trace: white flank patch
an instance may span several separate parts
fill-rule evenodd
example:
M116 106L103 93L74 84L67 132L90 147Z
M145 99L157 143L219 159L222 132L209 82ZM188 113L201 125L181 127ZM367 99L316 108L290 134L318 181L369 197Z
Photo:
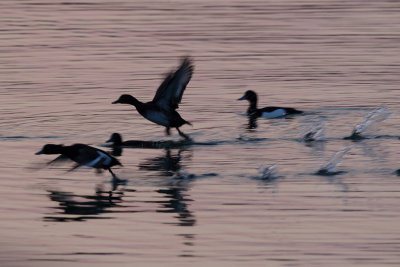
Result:
M103 165L106 166L111 163L111 158L105 154L99 151L97 151L97 152L99 156L97 158L90 162L84 165L91 167L95 166L98 163L102 160L104 160Z
M277 109L271 112L262 112L262 117L265 118L275 118L279 117L284 116L286 115L286 111L283 109Z

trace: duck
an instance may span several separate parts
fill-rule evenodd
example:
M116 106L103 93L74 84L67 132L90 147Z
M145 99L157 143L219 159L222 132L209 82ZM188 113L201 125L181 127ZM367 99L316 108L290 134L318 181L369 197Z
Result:
M48 164L61 160L70 159L78 164L70 170L73 170L82 166L86 166L91 167L97 169L104 169L109 171L116 180L116 176L111 169L111 167L118 165L122 166L122 164L115 158L108 153L104 151L97 148L92 147L88 145L82 144L77 143L70 146L59 145L55 144L47 144L43 146L41 150L35 153L36 155L47 154L62 154Z
M168 148L181 147L183 146L192 144L192 142L188 140L180 141L181 142L165 141L149 141L135 140L131 140L123 141L121 134L117 133L113 133L110 138L105 142L107 143L111 143L111 146L115 148L122 147L146 148Z
M294 114L301 114L304 112L294 108L282 107L270 106L259 109L257 107L257 103L258 99L257 95L254 91L250 90L247 90L244 95L240 98L237 100L248 100L250 104L248 109L247 110L247 114L252 117L255 118L261 117L266 118L276 118Z
M107 143L111 143L113 148L114 147L127 147L146 148L158 148L162 145L161 144L160 142L152 141L131 140L126 141L122 141L122 137L121 134L117 133L113 133L110 138L110 139L105 142Z
M159 125L166 127L166 134L170 136L170 128L175 128L181 136L187 140L191 139L178 128L185 124L192 125L191 123L183 119L180 114L176 111L179 107L184 91L192 76L194 68L192 61L189 57L184 57L180 66L175 72L169 72L157 90L153 100L145 103L138 100L131 95L127 94L122 95L115 101L111 104L129 104L134 106L138 112L141 115L148 120Z

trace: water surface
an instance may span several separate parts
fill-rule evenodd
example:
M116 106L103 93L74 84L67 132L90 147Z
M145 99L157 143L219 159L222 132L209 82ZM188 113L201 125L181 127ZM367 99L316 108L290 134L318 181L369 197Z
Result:
M172 1L58 1L42 0L0 1L0 102L0 145L3 155L0 160L0 262L2 266L60 266L159 265L270 266L400 265L400 232L399 223L400 180L395 171L399 169L400 129L399 109L400 54L400 4L395 1ZM78 142L102 146L113 132L120 132L125 139L146 140L180 140L176 132L170 137L164 136L164 129L145 120L131 107L111 104L121 93L130 93L144 101L151 100L165 73L175 68L183 55L191 55L195 64L195 73L186 91L179 110L183 118L194 124L181 129L195 141L194 145L163 149L123 149L120 159L125 166L114 171L128 183L113 190L109 173L97 174L88 168L68 173L69 165L45 166L53 157L33 155L46 143L72 144ZM259 93L260 105L291 106L305 111L305 115L282 119L259 119L256 127L250 127L245 112L247 104L235 100L251 89ZM367 138L360 141L344 140L370 111L382 106L389 107L390 117L364 133ZM337 175L323 176L315 174L334 154L349 146L353 146L336 169ZM325 135L322 141L305 143L300 135L320 121L324 122ZM277 165L273 179L262 179L258 167Z

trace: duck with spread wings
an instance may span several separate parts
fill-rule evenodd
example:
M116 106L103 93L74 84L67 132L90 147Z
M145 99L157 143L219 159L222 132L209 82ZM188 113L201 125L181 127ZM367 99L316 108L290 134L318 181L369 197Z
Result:
M190 58L185 57L182 62L179 68L174 72L169 73L159 87L152 101L145 103L141 102L131 95L125 94L121 95L118 100L111 103L115 104L120 103L133 105L142 116L152 122L166 127L166 132L168 136L170 133L170 128L176 128L179 134L186 139L190 138L179 129L182 125L187 124L191 125L191 123L183 119L176 110L178 108L187 85L192 77L194 67Z

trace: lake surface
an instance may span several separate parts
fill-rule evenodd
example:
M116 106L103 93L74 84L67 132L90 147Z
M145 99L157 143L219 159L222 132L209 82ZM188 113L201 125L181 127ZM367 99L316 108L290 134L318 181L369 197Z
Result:
M400 167L400 117L399 113L400 85L400 3L396 1L327 0L323 1L115 1L2 0L0 4L0 145L2 153L0 160L0 266L205 266L400 266L400 177L395 173ZM179 65L180 57L190 55L195 63L195 72L184 95L179 111L183 118L194 124L180 128L194 140L195 144L167 149L123 149L120 159L124 166L113 171L128 183L113 188L110 174L83 168L69 173L70 165L45 166L54 156L34 156L45 143L63 144L84 143L102 147L113 132L119 132L127 140L181 140L174 129L171 136L165 136L163 128L144 119L130 106L110 104L122 94L129 93L144 101L150 101L166 73ZM236 101L247 89L259 93L260 106L275 105L294 107L305 111L304 115L278 119L259 119L256 127L251 127L245 114L247 103ZM369 138L357 141L344 140L368 113L379 107L387 107L391 116L379 123L374 123L362 134ZM335 175L316 175L317 171L337 152L350 147ZM318 123L324 123L325 135L317 142L302 142L305 131ZM264 177L261 170L275 164L274 174Z

